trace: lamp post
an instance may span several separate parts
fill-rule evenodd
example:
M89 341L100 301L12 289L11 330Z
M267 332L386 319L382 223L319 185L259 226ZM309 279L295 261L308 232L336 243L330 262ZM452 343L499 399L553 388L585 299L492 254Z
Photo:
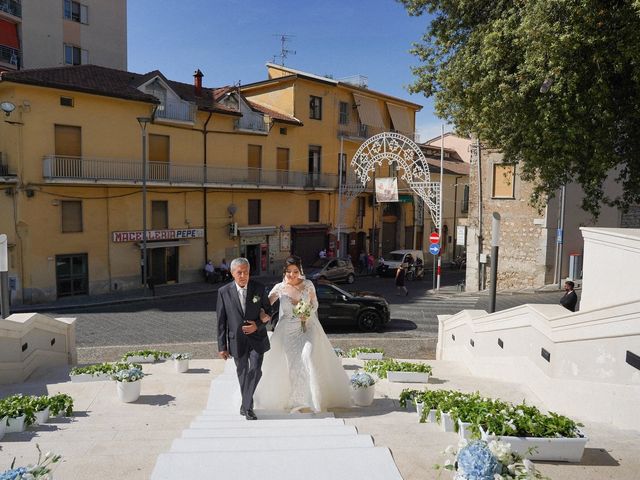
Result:
M142 283L145 290L148 283L147 278L147 239L146 198L147 166L147 146L146 148L147 140L147 126L151 121L151 117L137 117L137 120L140 124L142 136L142 233Z
M491 243L492 247L491 256L491 277L489 313L495 312L497 281L498 256L500 239L500 222L501 218L499 213L493 211L492 218L492 230Z
M8 317L10 313L10 308L8 274L8 240L6 234L0 234L0 318L4 319Z

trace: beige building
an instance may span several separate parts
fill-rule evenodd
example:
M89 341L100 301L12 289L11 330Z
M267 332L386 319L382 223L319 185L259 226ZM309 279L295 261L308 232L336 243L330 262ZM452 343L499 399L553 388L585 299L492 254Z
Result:
M127 66L127 0L84 0L80 1L68 0L0 0L0 71L91 64L125 70Z

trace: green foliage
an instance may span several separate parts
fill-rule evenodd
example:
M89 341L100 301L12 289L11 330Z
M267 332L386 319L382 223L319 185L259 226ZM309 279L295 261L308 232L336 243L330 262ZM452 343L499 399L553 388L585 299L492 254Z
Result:
M122 357L122 361L126 362L129 357L137 356L144 357L153 356L155 362L162 358L163 359L169 358L172 354L169 352L154 350L140 350L138 351L132 351L125 353Z
M58 394L50 397L50 415L55 416L61 414L68 417L73 416L73 408L74 404L73 400L71 396L67 394Z
M490 147L500 149L508 161L518 164L518 172L526 180L534 182L533 203L542 206L559 187L569 181L578 181L585 193L582 207L597 216L603 203L626 208L640 199L640 48L640 2L628 0L613 2L602 0L530 0L518 2L481 0L399 0L411 16L430 14L430 23L421 42L414 44L412 52L421 62L413 71L415 80L409 90L434 97L437 115L453 123L461 135L474 134ZM608 176L617 178L622 187L622 194L609 198L604 195L603 182Z
M75 367L70 371L70 375L90 374L94 376L101 373L107 375L111 375L121 370L127 370L134 367L140 369L142 368L140 364L124 362L108 362L106 363L96 364L83 367Z
M405 408L407 404L407 401L411 402L415 401L416 397L420 394L420 391L413 389L403 389L400 394L399 398L399 402L401 407Z
M432 370L429 365L409 362L398 362L392 359L387 359L383 360L371 360L366 362L364 368L366 372L375 374L380 378L386 378L389 371L418 372L430 374Z
M30 425L34 423L35 419L35 413L44 410L48 407L50 408L50 414L55 416L61 411L65 412L66 416L71 416L73 412L73 400L69 395L61 394L50 397L45 395L41 396L33 396L20 394L16 394L4 398L0 400L0 418L6 417L15 418L25 415L25 424Z
M352 358L356 358L358 353L380 353L384 354L384 350L380 348L364 347L357 347L350 349L348 352L348 356Z

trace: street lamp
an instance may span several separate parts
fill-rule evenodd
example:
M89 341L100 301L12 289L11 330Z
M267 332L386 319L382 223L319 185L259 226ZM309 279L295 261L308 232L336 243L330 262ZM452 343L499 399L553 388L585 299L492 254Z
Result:
M145 289L148 283L147 278L147 235L146 206L146 193L147 171L147 154L146 149L147 139L147 125L153 120L149 117L137 117L137 120L140 124L142 136L142 232L143 230L142 239L142 281L143 287Z

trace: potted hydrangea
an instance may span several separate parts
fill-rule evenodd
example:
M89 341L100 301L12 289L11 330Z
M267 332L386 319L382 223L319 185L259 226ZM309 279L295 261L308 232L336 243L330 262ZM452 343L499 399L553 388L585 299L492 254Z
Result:
M188 371L189 367L189 361L192 357L191 353L187 353L181 352L183 353L174 353L171 357L174 362L174 367L178 373L184 373Z
M141 389L141 379L145 376L141 369L133 367L127 370L121 370L114 373L112 377L116 382L118 396L122 402L129 403L134 402L139 398Z
M39 480L48 480L52 479L51 472L55 464L61 460L61 456L47 452L43 457L42 452L38 444L35 445L38 450L38 461L35 465L31 465L24 467L15 467L15 458L12 463L10 469L0 472L0 480Z
M376 379L371 375L365 372L357 372L351 376L350 381L354 403L359 406L368 406L372 404L375 394L375 387Z

